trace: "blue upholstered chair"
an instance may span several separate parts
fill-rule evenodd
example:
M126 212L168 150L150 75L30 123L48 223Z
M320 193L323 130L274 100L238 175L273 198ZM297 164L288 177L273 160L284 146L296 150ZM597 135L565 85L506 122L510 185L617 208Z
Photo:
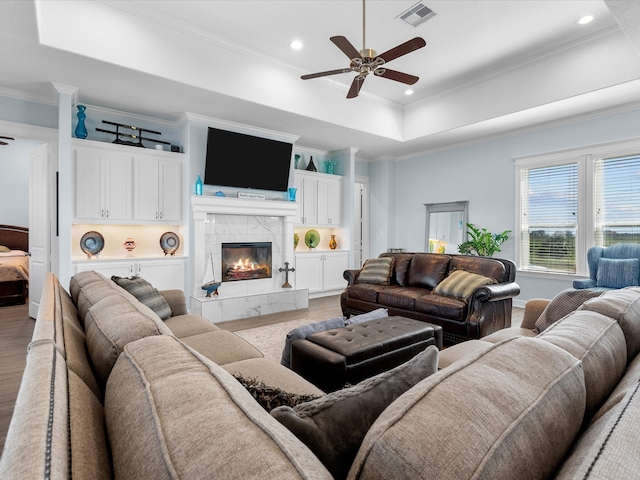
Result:
M591 247L587 253L589 273L590 279L573 280L573 288L578 289L591 288L601 290L614 289L640 285L640 244L621 243L606 247Z

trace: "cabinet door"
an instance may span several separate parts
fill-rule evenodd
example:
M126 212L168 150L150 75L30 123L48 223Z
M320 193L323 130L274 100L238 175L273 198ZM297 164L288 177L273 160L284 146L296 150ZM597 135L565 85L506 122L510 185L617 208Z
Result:
M340 225L341 221L341 185L338 180L322 178L317 180L317 204L318 216L317 223L320 225Z
M294 223L299 224L303 224L303 219L304 211L303 213L304 195L304 179L299 175L295 175L295 187L297 188L296 197L296 201L298 206L294 220Z
M322 292L322 254L302 254L300 255L295 255L296 265L295 264L296 272L295 271L296 279L295 284L297 288L308 288L310 293Z
M91 151L76 150L76 164L75 168L76 176L76 218L89 219L102 219L104 215L103 196L104 198L104 187L101 181L101 159L99 154Z
M121 155L111 154L105 161L103 170L104 174L105 194L105 218L111 220L127 220L132 218L132 157L125 155Z
M181 178L182 164L179 162L164 160L160 163L159 182L159 220L179 222L181 219L182 206L181 202L182 198L182 182Z
M343 276L344 272L347 268L348 264L348 252L336 252L334 253L328 253L323 255L324 260L323 265L323 290L325 291L343 289L346 287L347 283Z
M114 275L121 277L129 277L134 275L135 265L131 262L115 262L103 263L95 261L90 262L74 264L74 274L86 271L95 271L109 278Z
M318 223L317 206L317 193L318 183L316 179L308 178L304 177L303 180L304 183L303 188L303 206L302 223L309 225L314 225Z
M179 289L184 291L184 262L183 260L145 261L140 260L135 267L135 274L140 276L145 279L154 286L157 290Z
M138 220L159 220L158 202L159 182L159 168L158 161L153 158L140 157L135 159L135 197L134 218Z

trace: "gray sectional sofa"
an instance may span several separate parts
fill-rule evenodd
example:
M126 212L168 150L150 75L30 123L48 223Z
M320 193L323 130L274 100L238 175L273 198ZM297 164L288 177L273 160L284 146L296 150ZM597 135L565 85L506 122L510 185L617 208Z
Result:
M176 291L171 303L174 316L164 322L122 290L94 273L73 278L70 297L51 274L47 277L32 343L29 347L27 365L0 466L0 479L64 478L332 478L315 453L261 407L229 372L257 373L266 382L302 392L313 392L315 388L282 366L261 357L259 352L229 333L201 323L201 318L184 314ZM393 401L368 428L349 469L348 479L421 478L448 479L637 478L640 466L640 287L608 292L590 300L537 336L512 336L475 351L463 352L447 367L427 377ZM116 321L116 338L107 339L106 331ZM351 432L355 424L343 419L339 426ZM339 447L342 436L334 434L334 446Z

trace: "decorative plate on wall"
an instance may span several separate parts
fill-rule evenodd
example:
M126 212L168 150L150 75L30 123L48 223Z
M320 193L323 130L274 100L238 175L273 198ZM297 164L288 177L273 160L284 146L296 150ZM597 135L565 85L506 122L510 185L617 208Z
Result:
M95 231L89 231L83 235L80 241L80 245L81 249L89 258L100 253L104 247L104 238L99 232Z
M166 255L174 255L180 245L180 241L178 235L172 232L166 232L161 235L160 240L160 245Z
M305 239L305 244L310 248L314 248L319 244L320 240L320 235L318 231L316 230L310 230L306 232Z

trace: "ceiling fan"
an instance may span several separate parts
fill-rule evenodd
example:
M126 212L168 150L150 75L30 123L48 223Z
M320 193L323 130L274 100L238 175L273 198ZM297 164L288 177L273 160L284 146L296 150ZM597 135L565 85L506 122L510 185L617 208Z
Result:
M359 74L354 78L346 98L353 98L357 97L368 74L373 73L374 75L410 85L414 84L418 81L419 77L386 68L384 65L392 60L425 46L426 41L418 36L379 55L375 50L366 48L365 25L365 0L363 0L363 48L359 51L343 36L334 36L329 39L351 60L349 68L345 68L309 74L300 77L304 80L338 74L353 72Z
M0 136L0 145L4 146L5 145L9 145L9 143L1 140L14 140L14 138L5 136Z

